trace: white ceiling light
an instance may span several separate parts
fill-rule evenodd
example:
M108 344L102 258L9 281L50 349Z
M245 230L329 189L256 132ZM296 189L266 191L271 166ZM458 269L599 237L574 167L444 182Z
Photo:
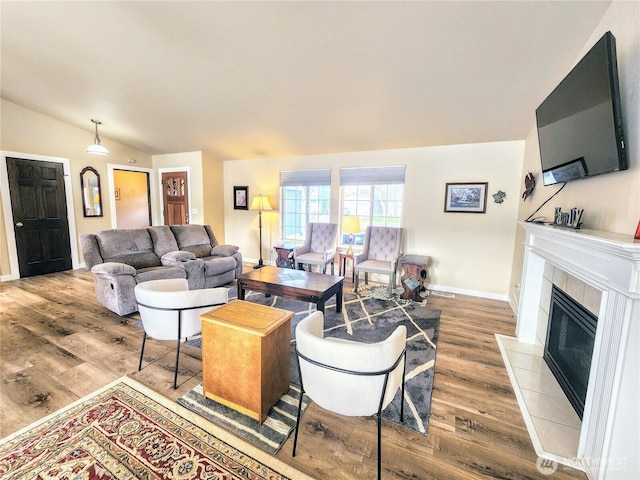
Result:
M102 145L98 133L98 125L102 123L98 120L90 119L95 125L95 130L96 132L94 140L94 144L90 145L87 149L87 153L102 155L109 155L110 152Z

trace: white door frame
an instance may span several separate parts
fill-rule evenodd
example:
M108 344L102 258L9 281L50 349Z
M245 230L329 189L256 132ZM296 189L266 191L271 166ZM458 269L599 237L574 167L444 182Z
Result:
M20 275L15 234L13 226L13 217L8 178L7 157L11 157L29 160L45 161L62 164L65 189L68 225L70 240L72 267L74 269L80 268L77 241L75 214L73 199L73 183L70 177L70 160L67 158L55 157L7 151L0 151L0 192L2 200L6 239L11 273L7 275L0 276L0 281L7 281L19 279Z

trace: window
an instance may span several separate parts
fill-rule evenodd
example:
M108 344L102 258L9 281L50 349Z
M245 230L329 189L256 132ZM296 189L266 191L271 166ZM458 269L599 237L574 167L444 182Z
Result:
M330 222L330 199L331 169L314 169L312 170L280 171L281 201L281 238L288 240L303 240L308 222L321 222L326 223Z
M367 226L378 226L401 227L402 223L405 169L405 165L399 166L350 168L341 168L340 175L342 207L342 217L349 216L359 216L362 233L354 235L354 244L363 244L364 232ZM342 232L341 243L346 245L349 240L349 235Z

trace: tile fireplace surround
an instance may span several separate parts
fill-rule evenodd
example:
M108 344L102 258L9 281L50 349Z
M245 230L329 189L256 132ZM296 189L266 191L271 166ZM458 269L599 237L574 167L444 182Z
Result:
M640 241L634 241L633 236L589 230L570 230L537 224L520 222L526 233L523 271L518 309L516 337L496 336L527 427L538 455L585 471L589 479L640 479L640 408L638 400L640 393ZM584 286L584 298L575 298L597 314L598 320L584 412L582 422L573 411L542 359L549 279L549 271L555 276L568 277Z

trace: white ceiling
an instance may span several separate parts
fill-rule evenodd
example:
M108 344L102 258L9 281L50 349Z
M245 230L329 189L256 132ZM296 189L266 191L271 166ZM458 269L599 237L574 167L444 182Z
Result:
M1 28L1 97L93 133L92 117L103 122L99 133L106 147L111 139L152 154L203 150L224 159L274 157L524 139L535 123L534 109L570 70L611 1L500 1L226 2L28 2L0 1Z

